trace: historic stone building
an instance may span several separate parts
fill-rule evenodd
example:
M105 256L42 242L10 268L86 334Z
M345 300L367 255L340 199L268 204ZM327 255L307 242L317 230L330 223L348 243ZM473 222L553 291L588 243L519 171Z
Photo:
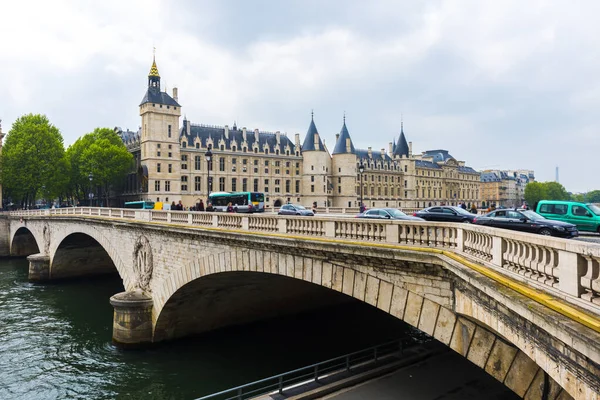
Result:
M251 130L235 125L215 126L193 123L184 117L180 128L181 106L178 102L178 90L174 87L172 96L161 90L159 73L154 60L148 78L148 87L140 105L142 125L136 133L115 128L135 158L139 169L128 180L124 198L129 200L142 198L162 202L182 201L184 205L191 206L201 199L207 199L210 174L211 191L257 191L266 193L266 207L276 207L286 202L300 203L306 206L359 207L361 196L366 207L389 207L412 208L443 204L480 203L480 174L452 156L445 150L433 150L414 155L401 126L398 142L389 143L389 150L355 149L345 118L331 154L325 144L312 116L307 133L302 143L299 134L289 137L285 133ZM205 155L210 148L212 155L210 164Z

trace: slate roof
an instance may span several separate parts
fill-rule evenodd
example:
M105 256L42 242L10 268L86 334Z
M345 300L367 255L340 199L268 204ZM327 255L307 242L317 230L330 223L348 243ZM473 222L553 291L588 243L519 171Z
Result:
M480 181L483 182L496 182L501 181L501 178L494 172L482 172L480 176Z
M424 152L423 155L424 159L426 156L427 158L431 157L433 162L445 162L450 159L455 157L450 155L448 151L446 150L438 149L440 150L429 150Z
M184 119L182 128L180 130L180 139L185 137L187 140L187 147L194 147L196 138L200 138L201 147L206 147L208 138L213 139L214 147L218 148L218 143L224 139L226 150L231 150L235 141L240 151L243 141L243 131L236 128L229 129L229 139L225 139L225 131L224 127L193 124ZM258 139L259 151L263 152L265 147L268 147L270 153L275 154L275 150L279 150L280 154L284 154L286 146L289 145L290 149L290 154L295 154L297 149L293 141L284 134L280 134L280 138L279 147L277 144L277 137L276 133L268 132L259 132ZM252 152L253 147L256 141L256 135L254 131L246 131L246 142L248 145L248 152ZM187 124L190 124L190 134L187 136Z
M459 172L472 173L478 173L477 171L470 167L466 166L459 166L458 169Z
M139 136L140 131L136 132L131 131L128 129L124 131L119 127L115 127L115 130L117 133L121 138L124 143L126 143L130 141L139 139L140 135Z
M318 148L315 148L314 135L318 133L318 131L314 122L314 119L311 115L311 122L308 129L306 137L302 146L302 151L325 151L325 148L323 144L319 134L318 144Z
M436 162L427 161L423 160L415 160L415 166L417 167L424 168L441 169L441 165L440 167Z
M345 118L342 126L339 137L337 141L332 154L343 154L348 153L346 143L346 139L350 139L350 153L355 155L355 149L351 139L345 122Z
M409 149L407 141L403 131L403 123L401 123L401 131L399 139L397 144L394 144L393 149L393 155L398 157L407 156L408 158L409 153Z
M170 95L165 92L161 92L158 88L153 87L149 87L141 102L140 106L147 103L150 103L181 107Z
M384 153L384 157L382 159L381 154L379 151L372 151L372 159L375 160L381 160L387 162L391 162L392 158L386 153ZM354 152L357 156L359 160L370 160L368 153L368 150L360 149L355 149Z

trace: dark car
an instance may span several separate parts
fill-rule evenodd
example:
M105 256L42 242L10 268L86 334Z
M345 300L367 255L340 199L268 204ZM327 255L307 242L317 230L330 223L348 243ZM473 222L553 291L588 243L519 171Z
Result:
M576 225L559 221L550 220L530 210L518 210L504 209L502 210L496 210L475 219L475 224L500 228L515 230L523 232L535 233L543 235L569 238L578 236L578 231Z
M305 208L304 206L295 204L286 204L282 206L278 212L279 215L287 215L308 216L314 216L314 212L311 210Z
M450 222L469 223L473 223L473 221L477 216L460 207L448 206L435 206L433 207L429 207L414 213L413 216L422 218L427 221Z
M423 221L423 219L418 217L410 216L396 209L392 208L374 208L368 210L363 213L357 215L356 218L379 219L409 220L414 221Z

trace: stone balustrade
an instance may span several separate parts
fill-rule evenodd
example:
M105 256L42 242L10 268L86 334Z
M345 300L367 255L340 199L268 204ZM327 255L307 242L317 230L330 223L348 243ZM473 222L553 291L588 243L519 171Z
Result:
M313 217L277 216L272 213L258 214L246 214L124 209L81 207L38 210L17 211L6 213L14 217L37 216L87 216L190 226L222 228L274 234L288 234L341 240L362 241L447 250L542 290L596 313L600 315L600 245L558 238L529 234L474 225L416 221L373 220L352 218L335 218L319 215Z

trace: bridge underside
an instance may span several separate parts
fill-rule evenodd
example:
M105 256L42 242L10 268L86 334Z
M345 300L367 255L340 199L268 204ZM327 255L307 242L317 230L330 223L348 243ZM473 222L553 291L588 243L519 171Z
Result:
M171 297L159 315L154 334L155 342L198 334L225 327L244 324L285 315L290 315L314 309L336 305L357 300L318 285L283 276L257 272L225 272L199 278L184 286Z
M10 256L21 257L28 256L28 255L40 253L40 249L33 234L26 228L19 228L15 234L10 248Z
M85 234L79 233L75 233L65 238L58 248L52 260L50 271L50 279L62 279L86 276L112 274L118 274L116 267L106 251L96 240Z

